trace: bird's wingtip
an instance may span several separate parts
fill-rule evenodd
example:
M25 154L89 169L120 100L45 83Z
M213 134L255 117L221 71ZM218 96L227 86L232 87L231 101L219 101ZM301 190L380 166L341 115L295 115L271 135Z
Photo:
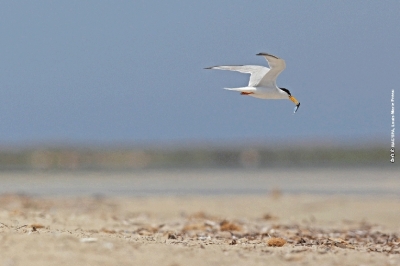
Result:
M206 69L212 69L214 67L205 67L207 68L203 68Z
M255 54L258 56L269 56L273 57L277 59L280 59L278 57L271 54L260 52L262 53Z

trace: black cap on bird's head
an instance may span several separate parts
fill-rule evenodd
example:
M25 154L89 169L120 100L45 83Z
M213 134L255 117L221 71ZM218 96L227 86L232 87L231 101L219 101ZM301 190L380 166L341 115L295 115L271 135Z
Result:
M285 88L280 88L281 90L286 92L290 97L291 95L291 94L289 90Z
M295 114L296 112L300 106L300 102L298 102L296 98L292 96L289 90L285 88L280 88L280 89L288 94L289 98L296 106L294 112Z

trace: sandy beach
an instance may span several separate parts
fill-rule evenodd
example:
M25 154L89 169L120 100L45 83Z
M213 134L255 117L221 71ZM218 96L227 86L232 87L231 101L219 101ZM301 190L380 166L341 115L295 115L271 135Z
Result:
M0 265L184 265L400 265L400 197L394 191L385 195L373 193L358 194L344 193L304 193L300 190L296 193L285 193L285 187L272 189L265 193L196 194L174 195L167 193L148 195L70 195L26 194L18 194L9 187L10 193L3 191L0 197ZM3 174L2 180L15 179L17 175ZM389 183L398 188L397 175ZM31 174L33 179L45 176L40 174Z

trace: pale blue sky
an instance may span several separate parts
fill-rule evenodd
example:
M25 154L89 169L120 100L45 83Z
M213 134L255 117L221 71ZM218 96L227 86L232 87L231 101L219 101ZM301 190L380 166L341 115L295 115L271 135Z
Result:
M276 140L294 142L306 139L375 140L390 143L390 104L391 90L395 88L396 100L400 92L400 1L131 1L7 1L3 2L0 11L0 113L1 117L0 144L69 143L151 143L219 141L223 140L235 142ZM260 52L268 52L285 59L287 68L278 78L278 86L287 87L301 103L298 114L292 115L294 104L289 101L265 101L226 91L222 87L239 87L247 84L248 76L240 73L204 70L207 66L227 64L267 64L263 58L254 55Z

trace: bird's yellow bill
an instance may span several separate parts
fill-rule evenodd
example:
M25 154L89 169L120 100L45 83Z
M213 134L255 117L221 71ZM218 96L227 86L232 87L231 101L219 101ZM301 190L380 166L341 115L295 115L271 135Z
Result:
M296 105L300 104L299 103L295 97L291 96L289 96L289 99Z
M294 110L294 112L295 114L298 109L300 105L300 104L296 98L290 95L289 98L296 106Z

